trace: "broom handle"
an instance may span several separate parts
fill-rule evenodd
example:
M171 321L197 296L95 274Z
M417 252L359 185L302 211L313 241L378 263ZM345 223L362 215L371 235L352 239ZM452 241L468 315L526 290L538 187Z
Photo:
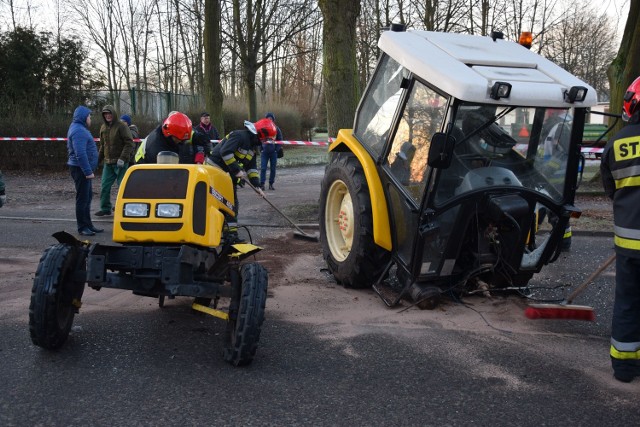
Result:
M576 297L596 278L606 269L611 265L616 258L616 254L614 253L583 282L574 290L572 291L566 299L566 304L571 304L574 298Z
M262 197L269 205L288 221L297 231L303 235L309 235L303 231L299 226L294 223L294 221L285 214L278 208L265 196L266 197ZM249 180L245 180L246 184L247 183L258 195L259 193L255 186L253 186Z

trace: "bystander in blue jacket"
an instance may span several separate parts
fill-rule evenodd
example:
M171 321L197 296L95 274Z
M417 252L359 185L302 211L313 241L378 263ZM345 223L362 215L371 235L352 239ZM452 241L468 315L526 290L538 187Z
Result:
M78 234L89 237L105 230L96 228L92 223L90 211L93 192L92 184L95 177L94 172L98 165L98 149L93 137L88 129L91 123L91 110L84 106L80 106L75 109L72 122L67 133L68 166L76 189L76 214Z

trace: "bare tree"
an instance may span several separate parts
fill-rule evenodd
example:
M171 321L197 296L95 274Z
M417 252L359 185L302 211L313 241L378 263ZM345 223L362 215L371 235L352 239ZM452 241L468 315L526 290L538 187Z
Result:
M235 41L227 47L234 50L242 66L243 77L246 93L250 120L256 120L257 114L256 77L258 70L266 64L272 61L274 54L283 43L314 25L309 19L314 9L313 2L309 0L290 0L286 1L272 0L232 0L233 8L233 32L225 31L226 38Z
M107 88L112 95L112 100L116 99L115 94L120 87L119 69L117 65L117 40L120 35L115 16L115 10L120 7L119 0L78 0L70 5L81 21L90 38L102 53L106 66ZM119 110L119 104L115 107Z
M469 6L467 0L424 0L422 1L415 1L415 9L417 16L417 20L420 24L422 28L428 31L439 31L448 32L463 31L468 27L466 26Z
M570 5L568 9L561 15L566 17L546 34L546 45L542 52L546 57L582 79L596 89L600 99L608 99L608 84L604 77L606 73L606 67L612 62L615 52L613 41L615 37L615 29L611 24L608 17L586 2L577 2Z
M620 111L623 103L623 97L627 87L636 77L640 76L640 2L636 1L631 1L628 15L622 39L617 55L609 67L607 71L608 78L611 90L610 107L612 111ZM622 127L622 123L618 123L617 127L613 130L614 132Z
M205 76L204 80L206 109L207 108L212 116L212 120L216 125L221 134L224 135L223 94L221 83L221 71L220 60L222 47L221 34L221 7L220 0L206 0L204 12L205 19L204 26L205 68Z
M356 21L360 11L360 0L345 2L338 0L318 0L325 24L323 30L323 51L324 55L323 72L325 79L325 97L327 109L327 123L329 135L335 136L340 128L351 128L359 97L357 81L356 58ZM336 31L331 27L339 28L341 31Z

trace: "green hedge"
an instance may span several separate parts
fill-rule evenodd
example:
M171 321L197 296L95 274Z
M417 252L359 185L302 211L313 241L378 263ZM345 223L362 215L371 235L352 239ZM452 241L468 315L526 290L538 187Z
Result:
M58 171L66 169L67 155L66 141L0 141L0 170L43 170Z
M43 170L56 171L65 169L67 158L66 141L0 141L0 170ZM61 115L43 115L39 117L30 117L16 110L11 117L0 117L0 137L50 137L65 138L71 120L72 112ZM267 108L262 105L258 111L261 118L268 111L273 112L276 117L276 122L281 129L285 139L292 140L304 139L310 136L312 126L296 109L286 106L277 105ZM227 102L225 106L225 121L224 125L225 133L237 129L241 129L247 116L244 105L238 102ZM133 123L139 127L141 137L145 137L160 124L157 121L149 118L133 116ZM98 136L102 121L99 114L94 113L94 117L90 131L94 137ZM197 124L200 116L200 112L187 112L188 116Z

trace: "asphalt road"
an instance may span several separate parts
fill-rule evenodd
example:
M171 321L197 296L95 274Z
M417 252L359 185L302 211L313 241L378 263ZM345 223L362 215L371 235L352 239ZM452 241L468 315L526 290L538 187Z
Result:
M322 272L320 255L305 258L312 267L298 282L276 286L267 302L267 314L256 359L248 368L233 368L221 358L224 325L219 320L192 312L187 299L171 301L161 310L153 300L114 290L86 291L84 304L65 347L54 353L32 346L28 332L28 308L31 282L39 252L53 242L50 233L75 226L64 206L43 201L23 206L18 203L0 212L0 426L175 425L508 425L526 426L557 425L640 425L638 402L640 381L624 385L612 379L608 350L614 271L609 269L575 303L593 305L597 314L596 322L529 320L522 315L523 302L514 298L470 299L463 305L450 301L433 311L387 309L371 291L346 290L336 285ZM577 285L613 251L610 237L575 236L572 250L533 278L531 286L544 289L559 284ZM317 200L321 168L282 171L271 199L283 206L304 205ZM259 221L274 213L243 189L245 222ZM569 290L538 289L533 294L539 298L562 298ZM256 238L269 233L282 233L284 229L262 228L255 231Z

